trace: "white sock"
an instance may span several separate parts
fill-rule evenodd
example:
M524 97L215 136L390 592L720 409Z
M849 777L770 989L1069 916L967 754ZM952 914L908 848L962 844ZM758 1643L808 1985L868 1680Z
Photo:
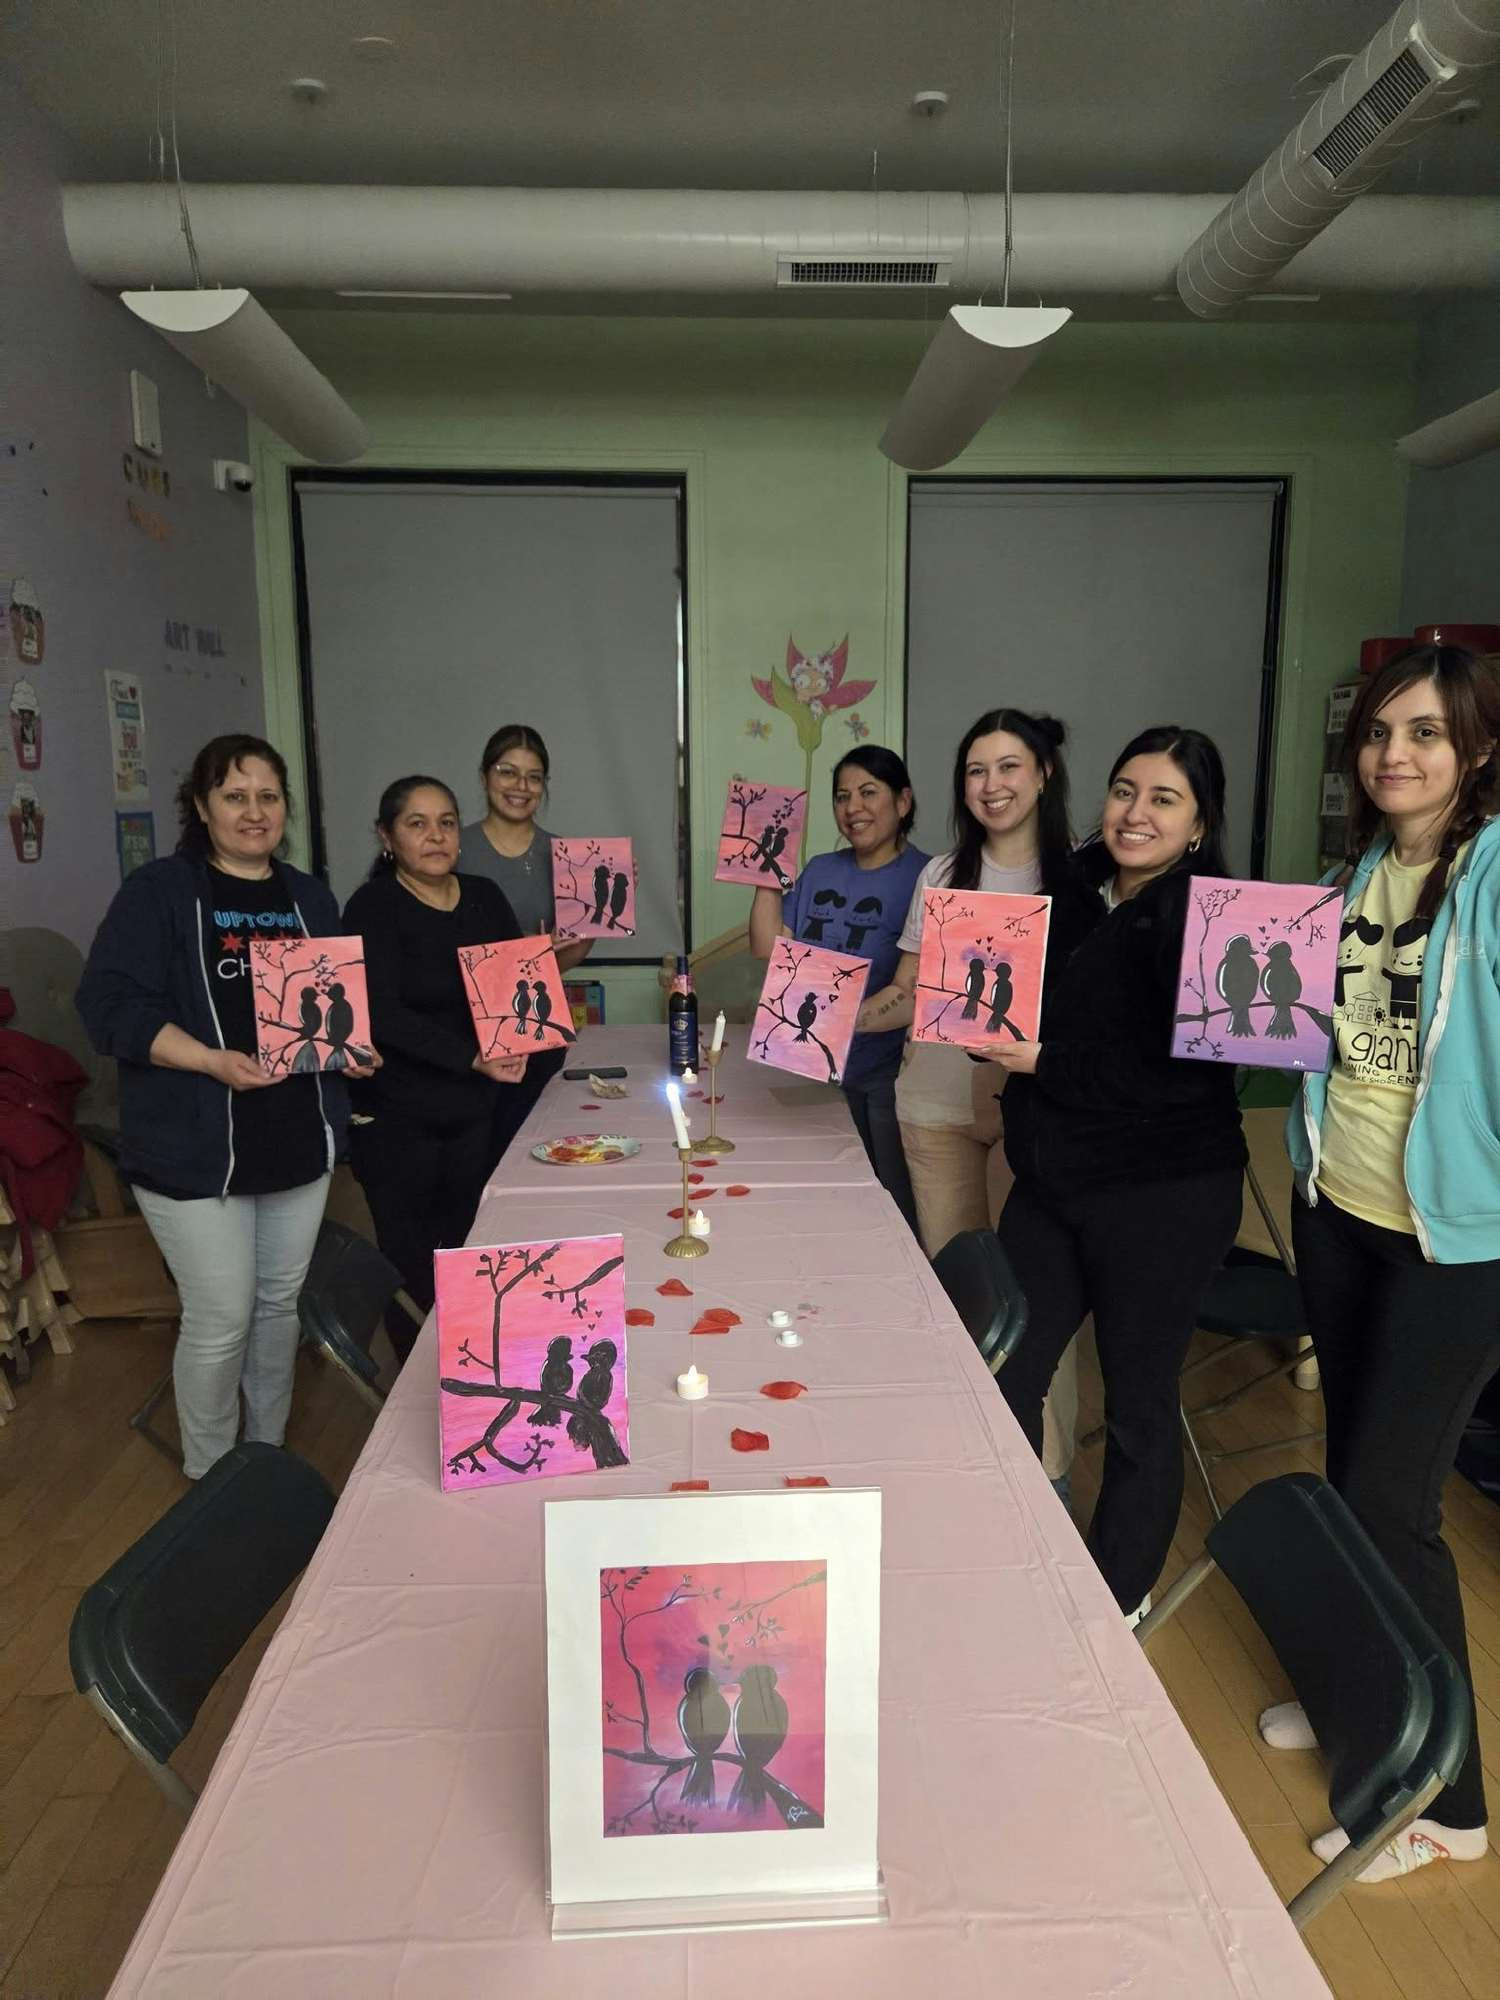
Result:
M1132 1612L1124 1614L1126 1621L1127 1629L1134 1629L1152 1609L1151 1593L1147 1593L1137 1608Z
M1301 1702L1292 1701L1270 1707L1260 1715L1258 1723L1259 1732L1268 1746L1280 1750L1308 1750L1317 1748L1317 1742Z
M1488 1849L1487 1828L1452 1829L1420 1816L1381 1849L1356 1879L1363 1884L1380 1883L1409 1873L1433 1861L1475 1861L1483 1859ZM1312 1851L1326 1864L1349 1846L1348 1836L1338 1827L1312 1840Z

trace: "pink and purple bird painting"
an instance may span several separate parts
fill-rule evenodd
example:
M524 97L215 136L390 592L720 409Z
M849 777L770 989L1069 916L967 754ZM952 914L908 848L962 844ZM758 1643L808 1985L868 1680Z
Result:
M625 937L635 935L635 866L631 839L624 837L552 837L552 866L557 936L567 939Z
M749 1059L825 1082L837 1082L843 1077L855 1031L855 1020L867 986L870 962L784 936L776 940L748 1035L747 1052Z
M803 1560L601 1569L600 1576L603 1833L607 1837L811 1830L825 1825L826 1561Z
M575 1040L571 1013L550 936L539 936L457 948L467 998L482 1057L529 1056L569 1045Z
M368 1064L372 1045L362 938L357 937L292 937L249 940L249 952L255 1015L256 1051L260 1067L272 1078L335 1071Z
M716 859L714 881L786 890L791 887L797 876L799 846L806 818L807 792L754 783L736 777L730 782Z
M931 888L924 890L924 915L911 1039L972 1048L1005 1041L1030 1042L1038 1040L1050 907L1049 897Z
M535 1477L607 1470L627 1464L629 1451L622 1237L613 1235L437 1251L434 1259L439 1383L440 1473L443 1490L461 1490Z
M1343 890L1326 885L1286 884L1193 877L1190 882L1171 1053L1178 1058L1301 1071L1323 1071L1329 1066Z

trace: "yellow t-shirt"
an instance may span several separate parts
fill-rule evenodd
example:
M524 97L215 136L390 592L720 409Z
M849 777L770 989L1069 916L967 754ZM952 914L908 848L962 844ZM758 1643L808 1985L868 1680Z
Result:
M1345 1210L1378 1226L1415 1235L1404 1175L1404 1150L1418 1082L1418 1025L1421 982L1430 920L1413 914L1431 864L1399 865L1392 849L1381 859L1359 899L1345 910L1341 924L1333 1016L1335 1052L1321 1128L1317 1187Z

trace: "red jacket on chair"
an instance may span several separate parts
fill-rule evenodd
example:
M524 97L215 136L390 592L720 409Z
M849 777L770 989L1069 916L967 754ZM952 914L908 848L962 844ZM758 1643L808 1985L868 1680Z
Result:
M82 1166L83 1148L74 1126L75 1098L88 1081L87 1074L66 1051L13 1030L0 1028L0 1178L20 1230L23 1278L35 1268L30 1225L53 1230L67 1210Z

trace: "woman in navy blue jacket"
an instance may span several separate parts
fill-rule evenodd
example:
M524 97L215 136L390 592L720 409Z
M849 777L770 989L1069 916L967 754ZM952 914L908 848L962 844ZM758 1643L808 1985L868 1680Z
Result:
M270 1079L257 1064L249 945L252 937L336 934L338 905L326 885L276 859L288 817L286 767L278 751L258 737L226 734L202 748L178 794L181 834L176 853L133 873L116 893L96 935L77 996L78 1010L96 1047L119 1063L122 1168L175 1280L182 1304L173 1380L188 1477L197 1478L235 1444L243 1396L246 1439L281 1444L289 1411L298 1332L296 1304L321 1221L329 1182L348 1118L345 1082L327 1071Z

